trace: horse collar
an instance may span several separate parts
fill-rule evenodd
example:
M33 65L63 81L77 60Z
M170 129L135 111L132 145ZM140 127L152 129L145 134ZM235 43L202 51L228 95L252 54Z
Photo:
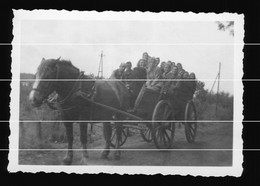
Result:
M64 99L58 102L58 105L62 106L63 105L67 104L71 99L73 94L77 91L74 90L81 90L82 86L82 81L80 81L84 76L84 73L82 72L81 71L73 86L72 87L72 88ZM77 84L79 82L79 85L77 89Z

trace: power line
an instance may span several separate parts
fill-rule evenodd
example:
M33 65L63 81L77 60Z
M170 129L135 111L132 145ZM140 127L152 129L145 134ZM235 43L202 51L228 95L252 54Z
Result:
M210 91L208 95L207 96L206 100L208 100L210 95L211 95L216 82L217 81L218 81L217 90L217 96L216 105L215 116L217 117L218 100L219 87L220 81L220 77L221 63L219 63L219 70L217 75L214 81ZM208 105L204 105L201 113L202 113L206 110L207 106Z
M220 78L221 64L220 62L219 64L219 69L218 76L218 80L217 93L216 107L216 113L215 113L217 117L218 106L219 92Z
M99 64L98 73L97 77L99 78L103 78L103 58L105 55L104 56L103 51L101 51L100 60Z

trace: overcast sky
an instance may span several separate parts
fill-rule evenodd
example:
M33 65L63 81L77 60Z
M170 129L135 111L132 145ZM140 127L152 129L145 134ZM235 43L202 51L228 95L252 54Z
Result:
M218 72L218 66L220 61L222 65L221 74L221 79L233 79L234 51L234 38L227 32L217 30L217 25L214 21L209 22L167 21L85 21L81 20L77 21L73 20L31 20L29 21L22 21L21 28L21 72L31 73L35 73L37 68L40 63L42 58L59 58L71 60L74 65L87 74L92 73L97 74L101 51L105 53L104 62L104 76L109 77L112 71L118 67L121 62L131 61L134 67L141 57L143 52L148 52L150 56L160 57L161 61L167 61L169 60L182 63L185 70L196 73L198 79L205 82L206 88L210 89L214 81L208 81L205 79L215 79ZM220 89L233 94L233 82L222 81L220 85Z

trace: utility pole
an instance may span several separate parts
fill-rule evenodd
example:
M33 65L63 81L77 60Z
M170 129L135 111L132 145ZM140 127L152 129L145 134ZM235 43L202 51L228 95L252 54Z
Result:
M104 55L102 50L101 52L99 65L98 72L98 73L97 77L102 79L103 77L103 59Z
M218 76L218 80L217 93L216 107L216 118L217 116L218 106L219 92L220 78L221 67L221 63L219 63L219 69Z
M213 84L209 93L208 94L207 101L210 95L211 96L213 89L215 85L216 81L218 81L217 90L216 107L215 114L215 115L217 119L218 104L218 96L219 92L220 78L221 64L220 62L219 65L219 70ZM207 107L208 106L204 106L203 109L202 113L203 112L204 112Z

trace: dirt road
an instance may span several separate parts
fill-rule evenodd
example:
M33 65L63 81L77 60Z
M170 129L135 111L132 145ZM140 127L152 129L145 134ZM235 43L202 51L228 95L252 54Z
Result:
M160 151L156 149L153 143L148 143L143 140L140 135L136 134L129 137L122 148L121 158L120 160L113 160L113 152L110 153L109 160L100 159L101 151L96 149L102 149L104 142L101 136L95 140L88 147L95 150L89 150L89 158L88 165L135 165L168 166L232 166L232 150L233 128L233 123L203 123L198 125L197 137L195 143L190 144L186 140L183 126L180 128L176 127L174 144L172 149L168 151ZM61 150L21 150L19 153L19 163L25 165L60 165L65 154L65 151ZM75 151L74 154L73 165L79 165L81 158L81 151ZM66 144L62 143L53 143L48 146L53 149L66 149ZM74 144L75 142L74 148L80 148L79 138L75 137Z

